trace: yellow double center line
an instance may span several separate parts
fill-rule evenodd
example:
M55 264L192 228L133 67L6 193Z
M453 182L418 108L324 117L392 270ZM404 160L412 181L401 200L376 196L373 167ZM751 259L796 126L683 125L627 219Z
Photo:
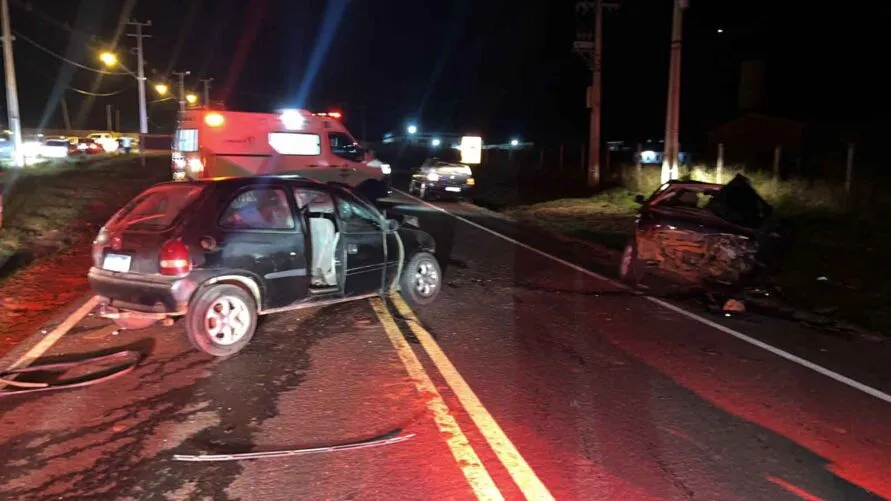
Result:
M400 315L407 320L408 326L498 458L528 500L550 500L554 498L510 440L430 334L422 325L407 303L397 294L392 294L390 298ZM459 466L478 499L495 500L504 498L448 408L420 361L406 341L384 303L379 299L372 299L371 304L408 372L421 394L428 396L427 404L440 431L449 437L446 441Z

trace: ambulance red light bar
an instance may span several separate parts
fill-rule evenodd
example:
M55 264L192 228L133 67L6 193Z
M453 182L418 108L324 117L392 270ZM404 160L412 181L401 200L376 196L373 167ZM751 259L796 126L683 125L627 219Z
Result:
M333 111L331 112L327 112L315 113L316 116L327 117L331 118L338 119L338 120L342 118L342 113L337 111Z

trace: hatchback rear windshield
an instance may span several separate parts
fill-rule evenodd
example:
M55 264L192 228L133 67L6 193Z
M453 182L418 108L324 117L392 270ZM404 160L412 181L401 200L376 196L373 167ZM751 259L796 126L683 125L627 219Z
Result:
M203 186L187 184L178 184L152 188L138 196L114 216L107 226L111 228L145 231L160 231L169 228L180 213L195 200L204 188Z

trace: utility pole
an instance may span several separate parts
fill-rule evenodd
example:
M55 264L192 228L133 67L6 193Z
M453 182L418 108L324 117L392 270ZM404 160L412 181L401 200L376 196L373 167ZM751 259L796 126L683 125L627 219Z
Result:
M137 67L137 76L139 97L140 129L140 134L147 134L147 127L148 123L147 116L146 91L145 87L144 62L143 39L152 37L148 35L143 34L143 28L152 26L150 20L143 23L133 20L129 20L126 24L130 26L135 26L136 33L127 33L127 36L136 38L136 51L138 60Z
M589 142L588 149L589 153L587 169L587 181L589 186L596 187L601 184L601 168L600 164L601 150L601 99L603 16L604 9L614 10L619 7L617 3L601 0L577 2L576 9L581 13L593 12L594 29L593 42L590 33L580 31L574 44L574 50L587 60L592 70L592 82L587 94L587 105L591 110L589 130Z
M185 91L184 80L185 76L191 75L189 70L181 72L172 72L172 74L178 77L178 94L179 108L180 112L184 112L186 110Z
M61 104L63 119L66 131L71 131L71 125L67 103L67 98L63 95L61 98Z
M14 165L21 168L24 164L24 158L22 144L21 124L12 45L13 38L11 32L11 27L8 0L2 0L2 36L8 116L8 124L13 134L14 158Z
M112 115L112 105L108 104L106 106L106 122L108 132L113 130Z
M682 37L682 26L683 10L688 7L688 0L673 0L674 4L672 25L668 96L661 179L663 183L679 177L678 159L679 155L679 116L681 69Z
M215 79L211 78L205 79L199 79L203 85L204 107L208 110L210 107L210 93L209 95L210 88L210 84Z

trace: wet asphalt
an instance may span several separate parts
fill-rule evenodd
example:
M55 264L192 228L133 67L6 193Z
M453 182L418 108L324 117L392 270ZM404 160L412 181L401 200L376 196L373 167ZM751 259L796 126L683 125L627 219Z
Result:
M438 302L415 312L492 416L556 499L879 499L891 497L891 405L693 319L659 306L642 296L549 259L440 212L403 200L399 210L417 214L423 228L435 235L446 281ZM190 348L179 325L120 332L106 321L90 315L53 346L38 363L128 347L146 357L134 372L95 387L0 399L0 499L243 499L247 500L476 499L427 407L367 301L265 317L249 347L229 359L212 359ZM673 298L673 304L888 393L887 342L827 334L784 320L750 315L723 318L688 300ZM438 206L589 269L610 274L612 265L583 246L526 231L470 205L437 201ZM522 499L516 480L498 458L421 346L406 336L505 499ZM175 461L173 454L213 454L309 448L357 441L385 435L413 435L405 442L366 449L240 462L200 463Z

